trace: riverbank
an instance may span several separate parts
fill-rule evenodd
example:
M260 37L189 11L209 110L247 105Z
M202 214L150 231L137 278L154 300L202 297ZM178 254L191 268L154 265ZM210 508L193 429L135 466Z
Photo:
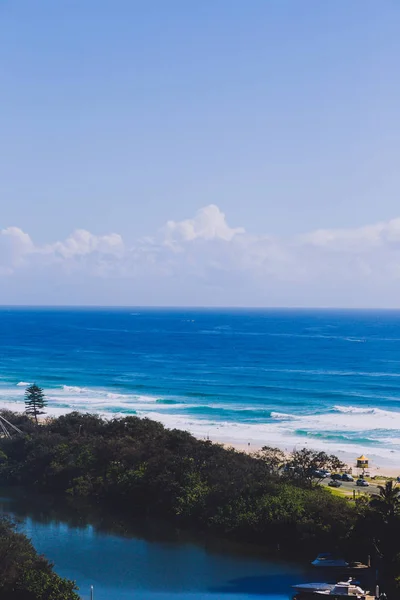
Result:
M197 440L187 432L167 429L155 421L133 417L111 420L88 414L71 413L56 419L50 419L37 428L25 415L8 415L16 425L31 434L25 437L0 438L1 461L0 474L2 481L29 489L43 490L65 498L86 499L118 513L126 520L141 518L163 519L174 525L203 534L208 533L239 543L251 543L270 553L279 552L282 557L310 561L324 548L331 548L352 560L364 560L366 555L375 556L375 548L383 544L388 581L399 573L390 553L398 547L400 521L395 511L389 527L385 515L386 503L350 503L315 485L310 475L319 456L300 451L291 453L292 470L281 472L282 457L279 451L265 452L262 459L209 442ZM318 466L336 469L339 465L335 457L324 456Z
M1 560L0 597L9 599L56 600L80 600L76 592L76 587L73 581L59 576L53 569L53 564L42 555L38 553L36 548L32 545L31 541L23 532L19 531L9 512L1 510L1 498L0 501L0 552Z
M30 431L31 435L22 442L17 434L9 440L0 438L0 446L5 458L0 466L2 482L30 486L62 495L92 498L99 502L115 506L128 514L133 505L136 513L163 518L202 530L206 529L242 542L248 541L275 549L278 544L287 555L295 555L298 549L311 556L324 545L333 547L341 543L342 537L351 525L353 514L351 508L329 494L313 488L305 473L304 480L281 478L273 461L259 460L240 452L226 450L222 446L198 440L185 431L165 429L161 423L135 417L107 420L95 415L71 413L37 427L25 415L8 415L22 431Z
M63 502L58 497L15 489L0 488L0 512L6 512L20 522L20 529L30 537L38 551L54 562L56 572L77 582L82 600L89 600L90 585L94 586L96 600L171 600L252 600L261 596L267 600L288 600L292 597L291 585L309 580L308 569L299 564L266 557L260 548L244 544L237 544L208 535L194 534L153 519L133 519L128 523L97 507L89 507L75 501Z

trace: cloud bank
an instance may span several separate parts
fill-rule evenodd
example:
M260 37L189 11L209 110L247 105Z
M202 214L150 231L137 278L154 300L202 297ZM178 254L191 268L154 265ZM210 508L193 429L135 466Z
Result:
M243 227L230 225L224 213L214 204L199 210L193 217L178 221L168 221L154 236L132 241L123 240L117 232L97 235L79 228L66 239L38 245L28 233L13 225L0 230L0 303L114 304L268 306L372 306L395 307L400 305L400 218L352 229L323 229L287 238L246 232Z

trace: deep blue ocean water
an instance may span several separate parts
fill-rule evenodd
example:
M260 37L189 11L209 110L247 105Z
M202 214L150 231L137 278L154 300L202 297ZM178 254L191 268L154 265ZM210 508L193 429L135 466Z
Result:
M275 444L288 449L305 445L355 454L367 452L378 462L400 460L400 311L255 310L129 309L44 309L0 308L0 401L4 406L22 410L24 387L34 381L45 388L49 402L48 413L57 414L75 409L103 413L108 415L135 414L160 420L168 426L186 429L201 437L241 444Z

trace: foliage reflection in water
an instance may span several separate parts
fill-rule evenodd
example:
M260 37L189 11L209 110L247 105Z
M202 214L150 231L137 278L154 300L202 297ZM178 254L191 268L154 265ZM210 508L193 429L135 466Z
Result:
M76 580L83 598L89 599L90 584L94 586L96 600L184 600L253 600L262 597L268 600L286 600L291 597L290 586L306 579L305 573L299 567L286 563L269 561L252 548L235 545L222 541L189 534L153 520L133 521L128 525L96 508L74 503L69 503L57 498L8 489L1 492L0 511L8 513L21 522L21 529L27 533L38 550L55 563L55 569L61 576Z

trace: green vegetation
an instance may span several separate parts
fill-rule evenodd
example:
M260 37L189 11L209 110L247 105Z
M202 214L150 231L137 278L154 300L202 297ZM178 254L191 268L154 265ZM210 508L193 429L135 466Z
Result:
M379 495L373 495L370 505L377 509L377 511L381 513L385 520L394 520L399 513L400 509L400 488L391 480L387 480L384 486L378 486L379 491Z
M278 450L267 446L255 455L249 455L206 441L197 440L187 432L166 429L153 420L130 417L107 421L95 415L73 413L51 420L37 428L27 416L4 413L6 417L21 428L27 435L0 439L0 476L3 483L30 486L71 497L83 497L111 507L127 518L141 515L159 517L187 526L262 545L275 553L278 546L284 554L310 558L322 550L338 551L350 559L365 560L369 553L388 581L400 574L400 510L398 489L389 482L377 498L361 496L354 502L336 496L319 484L314 471L324 468L340 468L340 461L335 457L306 449L294 452L284 466L285 456Z
M0 465L0 476L6 484L20 484L75 497L85 496L134 516L142 515L157 516L195 527L266 545L275 549L278 543L282 549L294 553L305 548L312 554L322 547L335 547L342 544L352 520L353 512L346 502L338 500L319 487L310 486L309 481L290 469L283 475L276 464L276 455L265 451L257 458L198 439L183 431L166 429L155 421L133 417L106 421L95 415L72 413L37 427L26 417L17 414L8 417L29 435L0 440L0 450L6 455Z
M286 466L292 474L292 479L304 486L311 488L323 480L319 477L316 478L316 473L324 469L334 472L342 469L346 466L335 455L328 455L324 452L319 452L306 448L292 452L289 460Z
M0 518L0 597L12 600L79 600L79 596L75 592L76 588L73 582L63 579L54 573L51 565L44 557L39 556L26 536L17 532L14 525L6 518Z
M43 410L47 404L44 393L43 389L36 385L37 384L33 384L26 388L25 393L25 398L26 414L33 417L35 421L36 425L38 425L38 416L45 414Z

